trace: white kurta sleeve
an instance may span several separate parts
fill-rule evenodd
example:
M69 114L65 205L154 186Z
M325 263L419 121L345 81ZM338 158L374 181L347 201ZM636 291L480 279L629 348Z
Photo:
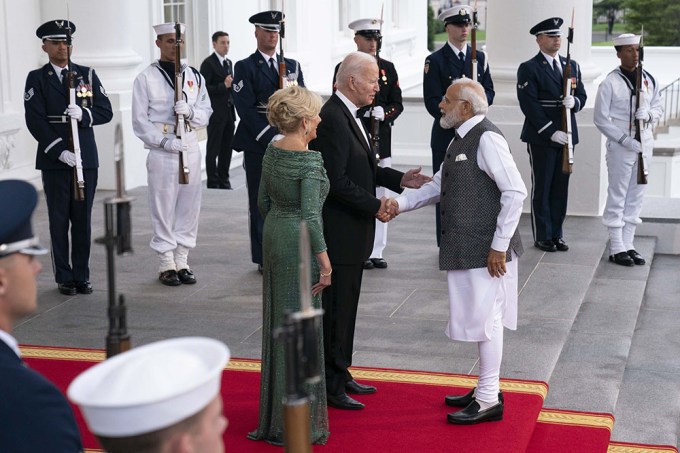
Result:
M517 229L521 215L523 202L527 195L527 190L511 154L506 140L500 135L494 132L487 131L481 136L477 159L479 168L487 174L496 184L501 193L501 208L497 219L496 230L492 241L491 248L498 251L507 251L512 237Z
M406 212L417 209L421 207L439 202L441 190L441 171L439 171L433 176L433 180L422 186L418 189L407 189L395 199L399 205L399 212Z

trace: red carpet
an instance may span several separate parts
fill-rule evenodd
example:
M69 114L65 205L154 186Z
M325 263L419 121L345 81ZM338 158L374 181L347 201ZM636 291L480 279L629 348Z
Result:
M331 435L327 446L314 446L314 451L371 453L388 452L528 452L533 453L606 452L613 420L609 415L564 411L540 411L547 391L547 384L535 381L501 380L506 406L503 421L471 426L454 426L446 422L446 414L452 410L443 404L443 395L464 393L476 384L476 378L462 375L381 369L353 368L353 375L362 382L376 385L379 389L376 394L358 397L367 407L359 412L328 409ZM222 390L229 427L224 435L228 451L247 452L271 452L284 450L263 442L250 441L244 436L257 425L259 386L259 360L232 359L223 375ZM24 357L29 365L46 376L64 391L77 374L104 358L104 352L97 350L21 346ZM91 451L100 451L96 440L87 430L80 414L75 410L85 448ZM652 451L677 453L677 449L641 450L616 450L633 452Z

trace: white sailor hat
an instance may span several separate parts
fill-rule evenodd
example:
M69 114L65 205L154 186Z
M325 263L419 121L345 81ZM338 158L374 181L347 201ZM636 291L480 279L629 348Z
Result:
M355 31L355 34L362 35L368 37L378 37L382 36L380 32L383 21L379 19L371 18L365 19L359 19L352 22L347 27Z
M175 23L164 23L162 24L154 25L153 28L157 36L168 34L175 34ZM183 35L185 31L185 24L180 23L180 30Z
M67 35L67 31L70 29L71 34L74 34L76 30L75 24L67 20L51 20L41 25L36 31L36 36L42 40L59 41L66 41Z
M548 36L561 36L560 28L563 23L563 19L558 17L554 17L543 20L534 26L530 29L530 34L538 36L539 35L544 34Z
M280 23L286 17L281 11L271 10L258 13L253 15L249 18L249 22L256 26L268 31L275 32L280 32Z
M613 39L614 46L637 45L639 45L640 41L640 35L636 35L631 33L624 33Z
M468 24L472 22L473 8L467 5L457 5L443 11L439 14L438 19L442 21L446 24Z
M221 341L203 337L184 337L165 340L139 347L115 356L90 368L78 376L70 385L67 392L69 399L79 406L90 429L95 434L106 437L128 437L153 432L173 425L199 412L209 404L220 392L221 374L230 357L229 350Z
M0 258L16 253L22 253L28 255L43 255L48 251L39 245L38 238L33 235L31 217L38 201L38 196L34 187L28 182L17 180L5 180L0 182Z

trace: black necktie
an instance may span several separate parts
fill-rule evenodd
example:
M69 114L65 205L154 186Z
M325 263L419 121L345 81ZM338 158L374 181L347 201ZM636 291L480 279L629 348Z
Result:
M69 69L65 68L61 70L61 82L63 86L67 89L71 88L68 85L68 75L67 77L68 70Z
M276 62L274 58L272 56L269 60L270 65L270 69L276 80L277 78L278 80L279 76L276 66Z
M556 78L561 78L561 72L558 66L557 59L553 59L553 64L552 66L554 74L558 77Z
M461 62L464 62L465 60L465 55L461 50L458 55L459 58Z

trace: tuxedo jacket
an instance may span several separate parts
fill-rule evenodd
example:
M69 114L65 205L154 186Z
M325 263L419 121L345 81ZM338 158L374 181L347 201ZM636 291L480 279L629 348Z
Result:
M266 117L266 108L269 98L279 87L279 79L272 74L269 64L257 50L248 57L237 62L234 69L235 74L232 87L235 106L240 118L234 137L233 148L238 151L253 152L264 154L268 144L278 132L278 129L270 125ZM285 58L286 76L290 80L295 79L300 86L304 86L304 80L302 71L298 63L294 59Z
M517 95L520 107L526 118L521 133L521 140L529 144L559 148L564 146L550 140L553 133L561 129L562 117L563 81L562 76L557 76L540 51L537 55L520 65L517 72ZM572 59L570 65L575 106L571 110L572 141L575 146L579 142L578 129L575 114L585 106L587 97L581 77L580 66ZM566 58L559 56L563 75L566 65Z
M222 64L216 54L214 52L201 63L200 72L203 75L210 99L213 112L210 119L211 123L218 123L223 124L229 121L234 121L235 115L232 88L226 88L224 81L228 75L234 75L232 60L226 59L226 67Z
M379 167L359 126L337 94L333 94L320 111L321 122L317 129L317 137L310 145L310 149L321 151L330 185L330 190L323 209L324 233L331 262L335 264L358 264L368 259L373 247L375 228L375 216L380 207L380 200L375 197L376 184L400 193L404 190L399 187L403 173L393 169Z
M55 452L74 453L83 452L81 440L72 409L62 393L50 382L37 372L29 368L4 341L0 340L0 451L16 453L37 453L50 451Z

